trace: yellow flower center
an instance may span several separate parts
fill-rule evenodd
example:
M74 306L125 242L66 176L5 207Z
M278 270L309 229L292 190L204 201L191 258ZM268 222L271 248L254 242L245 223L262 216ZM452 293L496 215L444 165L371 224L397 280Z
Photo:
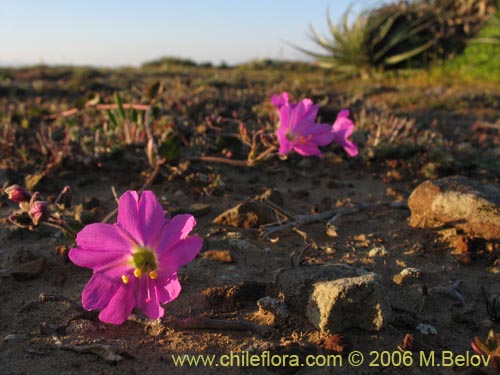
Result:
M141 278L145 273L150 279L155 280L158 276L156 271L158 263L156 257L155 252L151 249L139 246L135 246L132 253L132 258L131 263L134 267L133 275L137 278ZM129 277L125 274L121 277L124 284L129 283Z

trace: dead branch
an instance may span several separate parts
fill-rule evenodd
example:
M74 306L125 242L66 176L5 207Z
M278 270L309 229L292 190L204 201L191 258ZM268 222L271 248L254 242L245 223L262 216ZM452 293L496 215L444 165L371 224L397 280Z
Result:
M343 216L363 211L374 210L380 209L385 207L396 208L407 208L406 202L390 202L388 203L360 204L355 207L347 207L326 211L322 213L310 215L298 215L285 222L278 222L262 225L259 229L261 239L262 238L267 238L272 234L278 232L309 224L321 222L327 220L327 226L331 226Z
M117 362L126 358L123 355L123 350L114 347L110 345L104 344L95 343L86 345L81 345L65 344L55 336L51 336L54 341L55 347L61 350L73 351L73 352L81 354L86 354L88 353L95 354L109 362ZM126 357L131 357L129 353Z
M208 156L201 156L197 157L189 157L185 159L191 161L192 161L217 163L240 167L249 167L250 165L248 161L244 160L237 160L220 157Z

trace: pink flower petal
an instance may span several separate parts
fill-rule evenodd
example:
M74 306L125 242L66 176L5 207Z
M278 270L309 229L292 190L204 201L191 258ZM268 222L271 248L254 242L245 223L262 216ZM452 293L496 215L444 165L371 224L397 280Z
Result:
M283 105L279 110L279 115L280 121L278 131L281 131L284 135L289 130L291 126L290 117L292 113L292 108L288 105Z
M159 301L164 304L172 301L177 298L181 291L181 286L178 279L177 273L172 273L174 274L164 276L160 276L156 281L157 281L158 288L157 289Z
M126 253L119 251L91 250L89 249L77 248L71 248L68 255L71 261L80 267L84 267L96 270L106 268L110 265L118 263L122 263L130 257L130 252Z
M88 225L77 234L76 242L79 247L70 249L69 257L72 262L82 267L92 268L93 269L121 259L131 253L132 246L131 242L122 235L115 225L96 223Z
M196 236L192 236L177 243L172 247L170 247L163 252L159 259L159 271L162 275L174 273L181 267L192 261L200 251L202 246L202 241L200 237Z
M307 139L309 135L312 135L312 138L309 143L313 143L319 146L325 146L331 143L334 139L334 135L331 130L333 128L327 124L314 124L314 126L311 126L303 136Z
M156 280L152 280L147 276L140 279L138 283L137 296L137 307L141 310L150 318L154 320L159 318L164 315L164 309L159 305L159 301L158 297Z
M171 221L164 225L162 229L162 234L156 247L157 256L161 257L163 253L172 247L181 240L187 237L192 230L196 224L196 220L192 215L188 214L181 214L173 217Z
M322 154L318 147L314 144L310 143L305 143L307 144L294 144L294 150L301 155L306 156L315 156L322 157Z
M337 116L337 120L338 118L347 117L345 118L349 117L350 111L347 109L343 109L340 111L339 112Z
M332 131L335 135L336 138L341 139L345 139L349 137L353 133L354 129L354 124L350 119L343 117L339 118L337 118L337 119L333 125L332 130Z
M86 226L77 234L76 243L81 248L97 250L110 251L129 252L129 249L132 244L130 240L124 236L120 230L116 226L116 224L110 224L94 223Z
M140 221L138 210L138 197L137 192L133 191L127 191L120 197L118 205L118 212L117 223L125 232L129 234L136 243L140 245L144 245L143 241L143 237L142 224Z
M105 307L116 292L120 285L120 282L111 280L101 273L94 273L82 292L82 305L87 310L99 309Z
M342 145L342 146L347 153L352 157L356 156L358 153L358 147L352 142L346 139Z
M358 148L353 142L347 139L352 135L355 125L348 117L349 111L343 108L339 113L335 122L332 127L332 132L334 136L334 141L343 147L348 154L352 157L358 155Z
M313 125L318 112L319 106L313 104L310 99L304 99L298 103L297 106L292 109L289 120L290 124L290 128L295 134L299 135L303 134L309 127Z
M278 130L276 134L280 145L279 152L280 155L284 155L288 153L292 150L293 146L293 144L287 139L285 134L282 131Z
M166 221L163 208L152 191L145 191L140 195L139 208L139 218L141 222L144 245L153 246L156 239L162 227Z
M115 293L106 306L99 314L99 319L104 322L114 324L121 324L126 321L135 306L135 298L134 294L137 287L137 279L131 278L128 284L121 283Z
M289 98L289 96L287 92L283 92L279 95L275 94L272 95L271 99L271 103L279 110L283 105L288 104Z

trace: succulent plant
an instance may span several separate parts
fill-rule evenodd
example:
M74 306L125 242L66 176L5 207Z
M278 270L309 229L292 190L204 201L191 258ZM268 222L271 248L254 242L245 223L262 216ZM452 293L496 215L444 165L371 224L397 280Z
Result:
M321 36L311 26L311 39L327 53L325 55L300 48L298 49L317 59L321 66L332 68L339 72L352 75L359 74L363 75L370 70L401 68L418 68L425 67L432 61L451 58L462 51L467 41L473 37L485 23L498 6L496 0L417 0L407 1L401 0L396 3L383 4L376 8L361 11L351 24L348 20L351 7L343 14L338 26L333 23L328 14L327 18L331 39ZM500 43L495 37L482 42Z
M472 349L477 353L486 356L490 357L490 363L495 369L500 370L500 334L495 334L493 330L490 330L488 335L485 341L484 341L477 337L476 336L471 344Z

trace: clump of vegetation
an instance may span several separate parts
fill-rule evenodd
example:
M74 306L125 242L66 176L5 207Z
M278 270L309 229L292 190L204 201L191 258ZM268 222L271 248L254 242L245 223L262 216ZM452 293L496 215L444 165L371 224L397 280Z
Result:
M342 73L353 75L363 75L370 71L391 69L428 67L432 62L450 59L462 52L470 38L477 34L497 8L496 0L459 0L422 0L404 1L393 4L384 4L379 7L362 11L352 23L348 21L350 9L345 12L339 25L335 25L328 16L327 20L332 38L328 39L321 36L311 27L313 41L326 51L326 54L320 54L301 49L318 60L321 65L333 68ZM490 38L489 42L499 43L498 38Z
M498 73L500 69L500 9L496 14L489 19L485 27L474 38L470 39L462 54L450 61L445 62L441 68L443 73L453 76L459 76L463 79L470 81L478 79L500 81L500 77Z
M187 59L178 57L163 57L150 61L145 62L142 64L142 68L165 69L172 67L196 67L197 63L191 59Z

